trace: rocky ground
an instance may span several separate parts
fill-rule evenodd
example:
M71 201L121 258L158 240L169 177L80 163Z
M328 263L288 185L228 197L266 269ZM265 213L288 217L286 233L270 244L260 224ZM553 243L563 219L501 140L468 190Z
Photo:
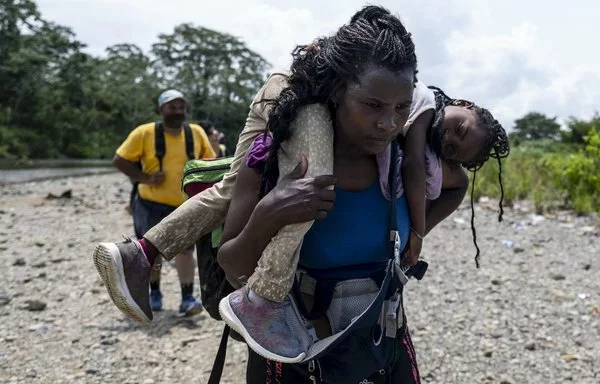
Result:
M425 279L420 282L411 282L406 295L407 311L424 383L600 383L600 225L597 219L559 212L544 216L534 215L525 204L506 211L504 223L497 223L494 203L485 201L476 206L477 235L482 252L481 269L476 270L470 227L470 209L466 204L427 237L423 254L432 263ZM124 210L129 191L128 179L115 174L0 186L0 383L206 383L219 341L222 325L203 314L193 319L175 318L179 297L176 273L173 267L166 267L163 276L166 310L158 314L151 326L141 327L126 319L111 304L92 263L91 254L96 241L118 241L122 234L132 234L131 220ZM246 350L242 344L230 341L223 383L244 383ZM71 197L60 197L66 190L72 190Z

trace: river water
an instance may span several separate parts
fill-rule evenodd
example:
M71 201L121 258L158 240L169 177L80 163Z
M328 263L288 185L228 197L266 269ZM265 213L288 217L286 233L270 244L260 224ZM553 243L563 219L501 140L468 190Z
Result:
M29 160L25 161L5 160L0 160L0 185L55 178L107 173L115 172L116 170L112 165L110 160L93 160L53 159L51 160Z

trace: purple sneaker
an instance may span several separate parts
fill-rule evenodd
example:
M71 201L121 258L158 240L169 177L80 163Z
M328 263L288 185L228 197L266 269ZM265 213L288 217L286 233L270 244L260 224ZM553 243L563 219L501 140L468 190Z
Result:
M250 300L248 287L242 287L221 300L219 306L219 310L222 318L233 330L241 335L251 349L261 356L272 361L291 364L301 362L305 357L312 340L288 296L281 304L264 299L252 301Z
M94 251L93 260L99 274L103 281L114 304L127 316L143 324L151 323L153 317L149 297L149 286L151 267L138 241L127 238L123 243L99 243Z

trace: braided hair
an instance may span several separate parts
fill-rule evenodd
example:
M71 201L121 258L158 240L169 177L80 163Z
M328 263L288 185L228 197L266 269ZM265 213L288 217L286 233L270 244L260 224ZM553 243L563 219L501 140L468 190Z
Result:
M474 195L475 179L477 171L486 163L489 158L494 158L498 161L499 171L498 177L501 193L499 204L499 210L498 221L501 222L503 218L503 207L504 191L502 181L502 166L501 159L505 158L509 155L510 149L507 134L502 126L487 109L477 106L472 102L460 99L453 99L448 96L440 89L433 86L428 87L434 91L436 102L436 111L433 124L428 131L427 136L428 143L432 149L440 159L447 161L444 156L442 149L441 133L443 132L443 124L445 115L444 110L446 106L460 106L473 110L475 113L477 125L486 130L487 134L485 139L483 148L476 158L468 162L461 163L462 166L473 173L472 183L470 196L471 214L471 227L473 239L476 250L475 260L477 268L479 268L479 262L480 250L477 243L476 232L474 222L475 211L474 210Z
M293 61L290 74L287 79L289 85L275 99L267 101L272 105L265 134L271 133L272 141L262 174L261 195L265 194L268 185L273 185L279 176L278 163L278 152L283 142L290 138L292 134L290 126L302 106L318 103L327 105L334 116L335 106L332 100L336 92L350 82L357 82L361 73L372 63L393 71L412 69L416 75L417 61L414 44L410 34L399 19L391 14L387 9L377 6L366 6L355 14L349 23L343 26L332 36L319 38L309 45L297 46L292 53Z

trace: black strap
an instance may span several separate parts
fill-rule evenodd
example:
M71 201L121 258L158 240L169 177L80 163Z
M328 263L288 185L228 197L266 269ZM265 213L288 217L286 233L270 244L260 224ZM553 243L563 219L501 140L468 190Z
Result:
M390 172L388 181L390 187L391 203L390 234L397 230L397 217L396 219L397 205L396 193L398 178L397 170L398 158L398 145L396 141L392 142L392 147L390 159ZM423 260L419 260L416 265L409 268L405 273L409 278L411 276L416 278L417 280L421 280L426 272L429 264ZM390 236L391 250L391 255L393 258L394 252L393 246L394 248L395 239Z
M192 131L189 124L187 122L183 124L184 134L185 138L186 152L188 159L191 160L195 159L194 146L193 136Z
M166 151L163 121L155 122L155 154L158 159L159 163L159 170L162 171L162 161L165 155ZM189 160L195 159L194 147L194 143L192 131L190 126L186 121L183 126L185 140L186 154Z
M397 218L397 196L398 170L398 143L394 140L391 144L390 167L389 169L388 182L390 193L391 208L390 211L390 242L391 250L390 257L393 257L394 253L394 248L395 238L391 235L397 232L398 227Z
M155 122L155 155L158 159L159 163L159 171L163 171L162 162L166 152L164 133L164 129L162 121Z
M219 384L221 378L226 357L227 344L228 338L230 331L230 326L225 325L217 354L215 358L209 379L207 384Z

